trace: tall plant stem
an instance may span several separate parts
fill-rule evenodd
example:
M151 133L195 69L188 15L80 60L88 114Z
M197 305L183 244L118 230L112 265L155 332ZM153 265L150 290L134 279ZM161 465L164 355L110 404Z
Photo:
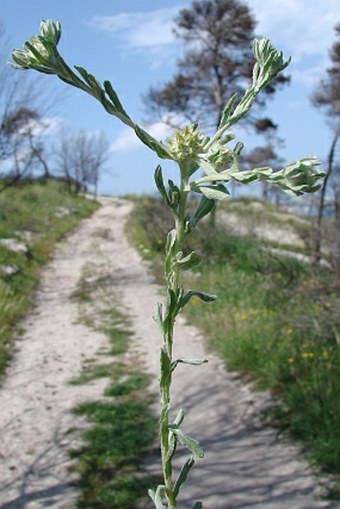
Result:
M169 424L169 414L171 406L171 399L172 367L173 336L175 323L178 312L177 306L174 306L174 301L173 296L178 296L180 285L180 264L176 263L177 256L182 252L186 234L186 206L188 191L186 191L187 183L187 179L182 175L177 212L174 216L175 222L175 239L170 259L168 258L168 265L170 264L171 270L165 270L167 282L167 291L168 297L165 312L165 316L167 321L167 325L163 330L163 340L161 356L160 389L161 400L160 427L161 456L165 493L168 505L168 509L175 509L177 505L172 476L172 457L174 450Z

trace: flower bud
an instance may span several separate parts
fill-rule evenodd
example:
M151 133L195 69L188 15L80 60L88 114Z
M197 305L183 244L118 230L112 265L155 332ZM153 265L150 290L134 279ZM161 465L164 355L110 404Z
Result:
M61 25L59 22L55 22L50 20L42 20L40 26L40 36L45 39L50 43L56 46L58 43L60 39L61 35Z
M214 165L216 171L220 171L225 169L230 162L233 162L234 158L233 159L233 154L231 150L223 146L221 143L217 142L212 146L207 155L208 161Z
M172 137L167 140L168 144L168 150L176 161L181 162L188 162L191 160L195 160L200 152L202 152L204 145L205 141L205 137L199 132L196 124L190 126L186 126L182 129L174 132Z
M61 60L56 47L61 35L61 26L59 22L53 22L49 20L47 21L42 21L40 27L40 34L32 37L24 44L24 48L22 50L18 49L13 50L12 55L14 63L10 64L14 67L21 69L27 69L31 68L46 73L55 73L59 66Z
M285 187L297 195L303 194L305 192L313 192L320 188L322 184L318 181L324 176L324 173L317 171L315 167L319 164L314 157L306 157L287 166L283 171L283 183Z

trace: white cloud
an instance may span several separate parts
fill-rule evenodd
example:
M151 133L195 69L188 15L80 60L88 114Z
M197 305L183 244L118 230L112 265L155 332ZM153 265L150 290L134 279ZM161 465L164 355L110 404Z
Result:
M110 152L128 152L137 148L139 144L139 142L133 130L125 126L120 132L113 143L110 144Z
M53 134L60 128L64 121L62 117L57 116L53 116L55 117L47 117L42 119L43 126L42 127L42 134L47 135L51 135Z
M323 62L321 61L313 66L313 65L308 66L308 68L299 68L299 66L293 66L288 69L288 73L292 74L294 82L298 83L302 85L307 89L311 90L315 88L316 84L320 82L321 79L325 77L325 69L329 63L325 58Z
M48 136L54 134L60 127L63 122L63 118L56 116L52 117L45 117L41 119L37 120L31 120L21 129L23 133L30 131L33 136Z
M93 23L98 29L108 33L119 41L124 46L131 48L149 48L162 46L174 43L174 37L172 32L173 20L174 16L178 13L178 8L171 7L148 12L122 12L118 14L105 16L94 16Z
M339 0L328 0L324 1L316 0L248 0L248 5L253 11L258 21L257 31L261 36L270 37L276 46L282 46L286 53L293 56L294 60L299 61L304 58L315 56L323 56L327 55L328 51L334 40L334 27L336 23L340 21L339 4Z

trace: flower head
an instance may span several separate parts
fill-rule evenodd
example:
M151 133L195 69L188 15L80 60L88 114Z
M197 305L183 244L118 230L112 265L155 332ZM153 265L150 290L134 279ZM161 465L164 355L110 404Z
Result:
M310 193L318 190L322 184L320 180L324 175L324 173L318 171L316 168L319 164L314 157L306 157L290 164L283 170L282 177L283 175L282 187L290 191L296 195L300 195L306 192Z
M44 39L49 41L53 45L57 46L61 36L61 26L60 22L56 22L49 20L43 21L45 20L43 20L40 25L40 34Z
M180 130L175 130L172 137L167 140L168 144L168 150L175 160L180 163L194 161L196 160L198 155L202 152L206 139L199 131L197 124L192 125L188 125Z
M226 147L220 142L216 142L211 148L207 154L207 160L214 166L216 171L224 170L230 162L234 162L235 157L231 149Z
M51 74L55 73L62 60L58 52L56 47L61 35L61 23L48 20L46 21L42 21L40 25L40 34L32 37L24 43L23 49L14 49L12 53L13 62L10 64L14 67L20 69L35 69L41 72Z

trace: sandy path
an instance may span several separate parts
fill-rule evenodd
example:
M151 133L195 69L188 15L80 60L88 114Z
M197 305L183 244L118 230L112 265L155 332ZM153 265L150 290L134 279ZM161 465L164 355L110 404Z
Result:
M0 393L0 509L73 508L76 494L70 476L67 472L68 460L66 453L73 439L66 432L77 423L69 410L80 401L101 396L103 388L100 381L82 386L71 386L66 383L80 371L82 361L93 356L100 346L105 344L105 338L76 322L78 306L71 298L85 264L92 263L112 278L114 292L120 297L131 318L135 333L130 352L138 356L144 368L154 375L155 389L158 369L159 332L151 317L160 292L139 256L128 244L123 232L124 219L131 209L131 203L114 199L103 199L103 207L87 220L57 248L54 258L44 271L34 310L24 323L25 333L20 339L14 359ZM206 354L198 331L178 320L176 336L179 357L209 357L209 363L200 367L180 367L177 372L174 393L174 407L189 410L183 430L201 442L206 454L193 471L190 482L183 495L181 509L190 509L196 500L203 500L205 509L247 508L258 509L315 509L321 507L340 507L317 499L319 490L315 479L292 445L279 439L276 431L259 425L258 414L268 400L267 395L254 394L231 374L226 374L221 361L211 353ZM97 232L104 229L108 234L98 237Z

